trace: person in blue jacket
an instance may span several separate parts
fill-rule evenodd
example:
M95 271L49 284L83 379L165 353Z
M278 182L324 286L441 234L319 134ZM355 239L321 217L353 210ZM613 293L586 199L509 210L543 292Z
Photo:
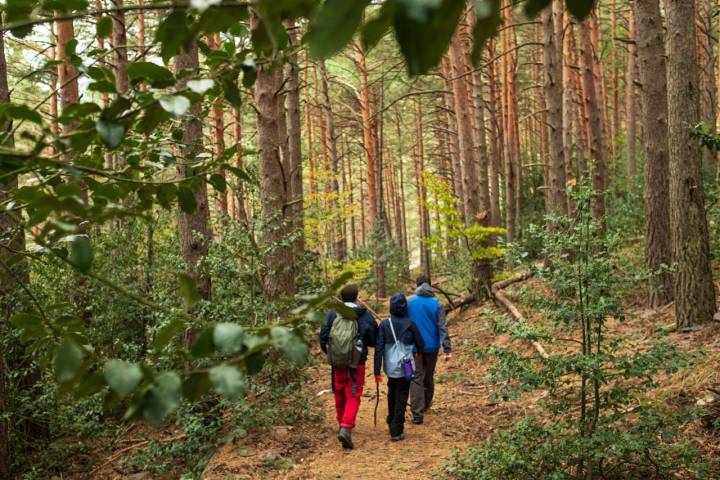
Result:
M443 306L435 297L429 277L423 275L417 278L415 295L411 296L408 303L408 315L417 327L423 339L424 345L424 353L416 363L416 377L412 382L410 390L411 406L414 424L422 424L425 412L431 407L434 394L434 374L440 348L442 347L446 361L451 357L451 341L448 333L447 322Z
M374 367L375 380L378 384L382 382L381 371L383 365L386 349L395 344L395 338L404 345L414 346L415 354L415 364L419 362L424 349L422 337L416 326L407 317L407 298L401 293L396 293L391 297L389 308L391 316L380 324L375 348ZM401 375L396 377L388 375L388 412L387 421L392 441L399 441L405 439L404 430L405 415L411 382Z

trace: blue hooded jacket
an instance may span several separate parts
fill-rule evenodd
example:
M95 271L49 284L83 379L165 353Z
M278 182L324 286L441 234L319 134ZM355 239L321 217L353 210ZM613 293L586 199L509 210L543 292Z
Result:
M440 303L435 297L431 286L427 283L422 283L416 290L415 294L410 299L408 303L408 316L414 322L422 336L426 353L437 353L442 345L444 353L451 352L451 343L447 327L447 322L444 310Z

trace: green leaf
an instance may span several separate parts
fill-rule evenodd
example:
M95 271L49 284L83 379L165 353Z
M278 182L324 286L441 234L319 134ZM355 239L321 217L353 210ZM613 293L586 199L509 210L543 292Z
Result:
M202 95L206 93L206 92L214 87L215 82L211 79L194 79L187 82L188 88L195 93Z
M137 124L137 131L140 133L147 134L151 133L163 122L171 118L171 117L157 102L146 108L143 116ZM172 197L175 196L173 191Z
M125 127L121 124L117 122L106 120L101 118L97 120L95 126L98 133L103 141L103 143L111 149L116 148L123 140L125 132Z
M139 384L143 377L143 372L139 365L130 362L114 359L110 359L105 364L104 375L107 382L110 387L114 391L122 398L132 393Z
M86 398L102 390L106 385L106 381L102 375L95 372L84 375L78 386L74 389L74 398L79 399Z
M243 347L243 329L241 325L233 323L220 323L214 327L213 339L217 352L223 355L233 355L240 352Z
M191 7L197 10L202 13L203 12L212 6L220 4L222 0L190 0Z
M189 188L185 186L179 186L177 190L177 196L180 207L182 211L186 213L191 214L195 212L197 208L197 203L194 192Z
M236 367L225 365L220 365L213 367L210 371L210 377L214 390L230 400L234 400L243 395L246 390L247 385L244 377Z
M551 4L551 0L528 0L525 4L524 9L525 13L528 18L533 19L546 7Z
M248 375L253 375L258 373L261 371L265 361L265 355L261 352L255 352L247 356L245 360L245 367Z
M227 184L226 181L225 176L217 173L213 173L209 178L209 182L217 192L225 192L227 188Z
M274 326L271 331L271 336L272 344L277 348L281 349L286 358L298 366L304 365L307 359L308 347L305 342L287 328L282 326Z
M37 315L28 313L18 313L10 316L10 323L19 329L24 330L33 330L42 329L43 325L41 317Z
M591 13L595 6L595 0L566 0L567 9L577 20L581 21L585 19Z
M153 341L153 348L156 352L160 352L162 350L170 343L174 336L183 331L184 331L187 326L186 322L181 320L175 320L163 326L156 335ZM180 290L183 290L182 286ZM195 290L197 292L196 287Z
M387 0L381 7L377 16L367 22L362 29L362 40L364 48L368 51L371 50L390 29L393 24L396 8L396 4L394 0Z
M190 100L184 96L180 95L167 95L161 97L159 101L162 108L169 113L177 117L181 116L190 108L191 104Z
M36 111L32 110L26 106L7 103L2 103L0 106L0 115L11 120L25 120L37 124L42 124L42 116Z
M185 380L182 387L183 397L191 401L196 401L209 391L211 385L208 372L192 372Z
M175 78L171 71L159 65L149 62L133 62L128 65L127 71L129 79L133 83L138 83L145 81L155 88L163 88L171 86L175 84Z
M439 2L419 2L415 0L404 0L398 2L398 8L395 17L395 28L396 38L407 64L408 72L411 76L427 73L431 69L438 65L457 26L465 7L465 0L443 0Z
M233 106L238 108L242 106L242 101L240 92L238 86L238 78L239 72L236 70L230 70L219 78L224 98Z
M158 376L152 386L145 394L143 405L143 417L155 424L160 423L166 416L174 411L180 405L182 383L180 378L175 372L167 372Z
M7 0L5 3L5 22L8 24L25 22L30 19L37 4L37 0ZM32 26L28 26L26 27L16 27L11 30L12 34L21 38L32 32Z
M190 275L181 272L177 274L178 282L178 290L183 302L184 308L186 311L190 311L201 299L195 281Z
M97 21L96 28L96 34L98 38L105 38L109 37L112 33L112 17L108 16L103 16Z
M210 356L214 351L214 327L209 327L202 331L193 344L190 351L192 357L196 359L201 359Z
M246 59L241 66L242 72L243 72L242 83L245 88L251 88L254 84L257 78L257 70L255 62L253 59Z
M65 337L60 344L55 354L54 362L56 378L59 383L64 383L73 379L82 365L85 355L81 348L69 337Z
M338 52L349 43L361 22L365 9L369 4L371 0L326 0L320 8L315 18L310 24L306 38L309 44L309 55L319 58L327 58Z
M232 7L227 4L220 7L211 7L202 13L197 22L196 27L200 32L209 33L223 32L233 27L238 26L249 17L247 6Z
M93 259L93 253L91 243L89 237L86 235L75 235L71 237L71 247L69 261L80 273L87 273L91 270Z
M478 65L486 42L496 34L498 28L502 23L502 19L500 11L500 0L480 0L475 3L476 22L473 28L473 48L471 57L474 65Z
M161 57L165 63L169 63L170 59L177 54L189 38L190 34L188 23L188 17L184 11L174 11L167 16L160 24L156 30L155 41L161 44Z

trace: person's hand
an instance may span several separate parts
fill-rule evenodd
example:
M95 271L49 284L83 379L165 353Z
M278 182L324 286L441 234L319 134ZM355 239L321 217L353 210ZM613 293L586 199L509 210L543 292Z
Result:
M447 361L449 361L452 357L452 353L450 352L445 352L444 356L444 360Z
M422 357L422 354L420 353L415 353L415 358L419 359L420 358Z
M382 376L380 375L375 375L375 380L377 384L381 384L382 382Z

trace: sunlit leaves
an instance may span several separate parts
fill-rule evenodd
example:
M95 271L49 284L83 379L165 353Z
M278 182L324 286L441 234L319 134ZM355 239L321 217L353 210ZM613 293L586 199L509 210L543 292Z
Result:
M280 349L288 360L301 367L307 361L308 348L307 344L299 337L287 328L282 326L277 326L272 328L271 333L271 339L273 346Z
M363 45L366 50L372 49L380 40L385 34L389 32L393 24L396 10L396 2L393 0L383 3L377 15L370 20L366 22L362 29L362 39Z
M177 117L181 116L190 108L191 104L190 100L186 97L181 95L165 95L160 98L159 102L162 108L169 113Z
M215 391L220 394L231 400L238 399L245 391L247 386L244 375L235 367L221 364L212 368L209 373L209 377Z
M121 398L126 396L133 392L143 378L143 374L141 368L136 364L120 360L113 359L106 362L104 372L105 379L112 390Z
M125 132L125 128L121 123L103 119L98 119L95 125L96 129L104 144L111 149L115 148L122 142Z
M209 90L213 88L215 83L212 79L194 79L187 82L187 86L191 91L200 95L205 94Z
M191 7L199 11L199 12L203 12L212 6L220 4L222 0L190 0Z
M73 339L67 337L62 340L55 353L54 362L55 372L56 378L59 383L67 382L73 379L80 369L82 365L85 356L82 350Z
M33 123L40 124L42 123L42 118L38 112L23 105L19 105L8 103L2 103L0 106L0 121L3 123L10 120L25 120Z
M361 22L364 10L370 2L369 0L325 0L309 27L307 38L310 54L315 57L322 58L327 58L338 52L350 41Z
M240 352L243 347L243 329L241 325L233 323L220 323L215 326L213 334L213 341L217 351L223 355L232 355Z

